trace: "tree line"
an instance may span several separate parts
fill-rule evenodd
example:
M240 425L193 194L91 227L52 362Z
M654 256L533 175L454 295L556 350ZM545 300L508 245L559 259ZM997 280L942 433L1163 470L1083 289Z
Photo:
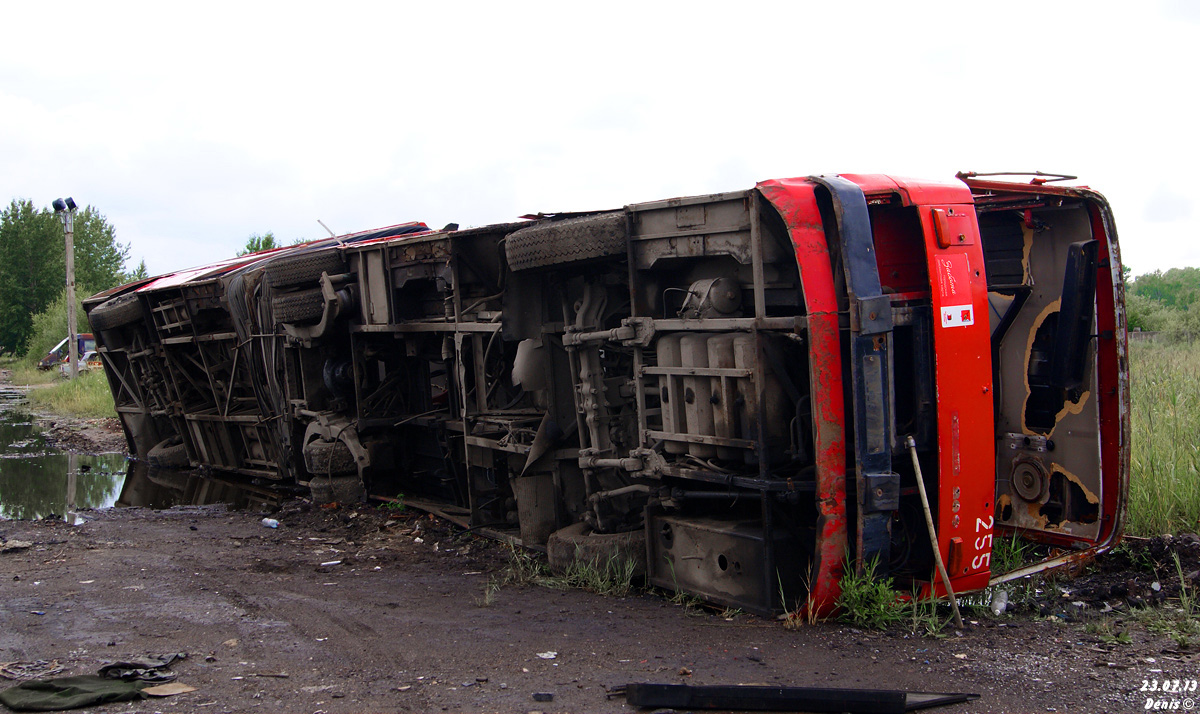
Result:
M1190 340L1200 337L1200 268L1186 267L1163 271L1157 270L1126 281L1126 297L1128 329L1166 333L1171 336Z
M0 214L0 353L24 354L34 333L34 318L65 295L65 245L63 227L58 216L48 207L37 208L29 199L14 199ZM131 246L117 242L114 229L95 207L89 205L76 212L74 219L74 251L77 295L83 297L147 275L144 261L131 271L127 267ZM84 331L86 323L81 319L80 331Z

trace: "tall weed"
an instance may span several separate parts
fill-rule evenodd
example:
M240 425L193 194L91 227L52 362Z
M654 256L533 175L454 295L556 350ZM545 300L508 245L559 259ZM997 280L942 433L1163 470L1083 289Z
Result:
M1166 533L1195 532L1200 524L1200 345L1137 343L1132 345L1130 354L1132 442L1132 470L1128 504L1129 512L1127 533L1148 536Z

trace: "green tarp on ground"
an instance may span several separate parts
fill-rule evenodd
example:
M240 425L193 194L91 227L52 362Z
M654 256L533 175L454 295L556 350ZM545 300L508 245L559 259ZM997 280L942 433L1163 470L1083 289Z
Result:
M141 690L153 684L145 681L125 681L93 675L77 676L25 682L0 692L0 703L15 711L58 711L100 704L140 699L145 697Z

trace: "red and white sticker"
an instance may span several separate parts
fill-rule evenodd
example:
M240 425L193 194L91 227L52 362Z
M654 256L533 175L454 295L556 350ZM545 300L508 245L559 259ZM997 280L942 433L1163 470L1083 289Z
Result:
M970 326L974 324L973 306L969 305L945 306L941 307L941 326L945 328Z
M970 267L968 256L959 252L936 256L935 265L938 290L943 302L954 300L971 299Z

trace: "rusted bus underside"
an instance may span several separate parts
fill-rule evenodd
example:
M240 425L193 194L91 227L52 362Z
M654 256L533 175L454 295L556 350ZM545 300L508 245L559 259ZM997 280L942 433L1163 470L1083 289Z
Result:
M833 607L845 568L890 574L902 588L932 589L933 555L906 440L912 436L936 523L939 549L957 591L977 589L989 583L992 534L998 528L1084 553L1110 546L1119 536L1129 457L1123 304L1115 230L1104 198L1087 190L979 182L917 182L881 176L847 175L767 181L749 190L631 205L616 211L568 214L465 230L430 231L417 223L244 258L96 296L87 303L117 404L135 454L182 444L193 464L231 473L308 484L319 501L401 493L431 502L474 527L549 551L552 563L614 554L637 559L651 583L762 613L805 605L821 613Z

